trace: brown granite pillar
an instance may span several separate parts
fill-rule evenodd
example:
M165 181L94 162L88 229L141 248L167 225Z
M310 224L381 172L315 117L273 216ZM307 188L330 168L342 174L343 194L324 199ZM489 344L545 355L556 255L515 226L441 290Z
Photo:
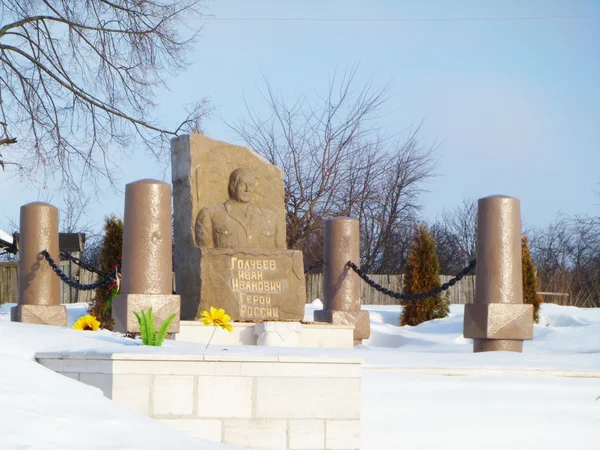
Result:
M370 336L370 320L368 311L360 311L360 277L345 263L352 261L360 267L360 229L358 220L347 217L336 217L326 221L325 228L324 259L326 261L323 272L323 311L314 311L314 320L318 322L326 322L338 325L354 324L354 341L355 345L359 344Z
M58 209L50 204L39 202L23 205L20 210L20 242L18 271L18 305L11 310L11 320L15 322L21 322L62 326L67 327L67 314L66 307L60 304L60 278L56 275L40 252L46 249L55 261L59 262Z
M496 351L505 351L522 352L523 339L533 339L533 305L523 304L522 281L521 230L520 204L517 198L497 195L479 199L478 204L478 230L475 303L465 305L464 326L463 333L465 338L473 338L473 352Z
M115 331L139 333L139 326L134 314L152 307L157 328L170 315L175 313L177 318L170 324L169 333L179 332L180 314L180 297L172 294L172 238L171 215L171 185L156 180L144 179L126 185L121 292L112 302L112 316L115 322Z

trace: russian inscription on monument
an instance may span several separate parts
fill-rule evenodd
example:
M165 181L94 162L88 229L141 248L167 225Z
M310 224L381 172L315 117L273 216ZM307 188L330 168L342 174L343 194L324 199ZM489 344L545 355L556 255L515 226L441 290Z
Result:
M239 249L219 249L201 248L201 271L202 277L201 308L210 307L211 301L217 301L219 306L230 312L234 320L245 320L254 321L292 319L302 320L304 314L305 288L302 256L301 252L285 250Z
M175 138L172 142L172 157L175 215L175 265L177 292L182 295L182 318L189 321L211 306L225 309L234 320L256 321L304 319L305 289L302 252L285 249L285 226L283 196L283 177L281 171L247 148L234 146L197 135Z
M273 301L274 296L283 292L284 281L280 280L271 280L273 274L276 274L277 265L275 260L257 259L240 259L232 257L231 269L232 271L232 289L238 296L240 308L240 319L247 319L257 318L262 319L273 319L275 320L279 318L279 312Z

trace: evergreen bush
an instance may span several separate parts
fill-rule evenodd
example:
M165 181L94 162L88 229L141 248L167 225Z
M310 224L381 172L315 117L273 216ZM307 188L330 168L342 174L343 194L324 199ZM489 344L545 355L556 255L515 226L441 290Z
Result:
M105 222L104 229L105 233L99 257L99 264L101 269L107 273L114 272L115 268L121 260L123 240L123 221L114 215L111 215L105 218ZM97 318L100 322L102 328L112 330L113 326L111 302L112 297L115 293L114 286L109 285L107 286L102 286L96 289L94 299L90 302L89 313Z
M417 294L432 290L441 286L439 275L439 262L435 251L436 245L435 240L424 224L415 227L404 272L404 293ZM447 296L437 295L424 300L402 301L403 311L400 317L400 325L409 325L413 326L429 320L447 317L449 313L449 301Z
M528 304L532 304L534 309L534 322L539 323L539 311L542 300L541 296L537 294L538 282L536 272L537 272L536 267L532 259L529 247L528 237L523 235L522 242L522 261L523 295L523 303Z

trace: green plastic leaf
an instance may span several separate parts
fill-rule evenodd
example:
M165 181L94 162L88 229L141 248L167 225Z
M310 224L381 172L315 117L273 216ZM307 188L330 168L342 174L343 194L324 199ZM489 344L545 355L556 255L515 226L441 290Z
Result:
M141 314L143 319L143 323L144 329L142 336L142 338L144 345L150 345L149 342L149 335L148 330L149 332L148 321L148 315L147 311L143 310L142 310Z
M140 315L140 334L142 341L143 345L147 345L148 340L147 339L147 323L145 311L142 308Z
M150 308L147 314L147 327L148 345L153 346L157 345L156 344L156 331L152 308Z
M161 325L156 337L156 346L162 346L163 343L169 329L170 325L176 316L176 314L171 314Z
M110 297L106 300L105 304L102 309L101 312L103 315L107 314L110 310L112 306L112 297Z

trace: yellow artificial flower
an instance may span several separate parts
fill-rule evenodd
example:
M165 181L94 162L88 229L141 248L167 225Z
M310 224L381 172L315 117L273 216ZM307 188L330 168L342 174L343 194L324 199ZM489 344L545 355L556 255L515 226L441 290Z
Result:
M201 322L206 326L213 324L215 327L219 326L229 332L232 332L232 325L228 323L231 319L231 317L225 313L224 309L217 309L213 307L210 307L210 311L203 311L201 315Z
M94 316L90 315L86 315L79 318L74 324L72 328L75 330L85 330L96 331L100 328L100 323Z

